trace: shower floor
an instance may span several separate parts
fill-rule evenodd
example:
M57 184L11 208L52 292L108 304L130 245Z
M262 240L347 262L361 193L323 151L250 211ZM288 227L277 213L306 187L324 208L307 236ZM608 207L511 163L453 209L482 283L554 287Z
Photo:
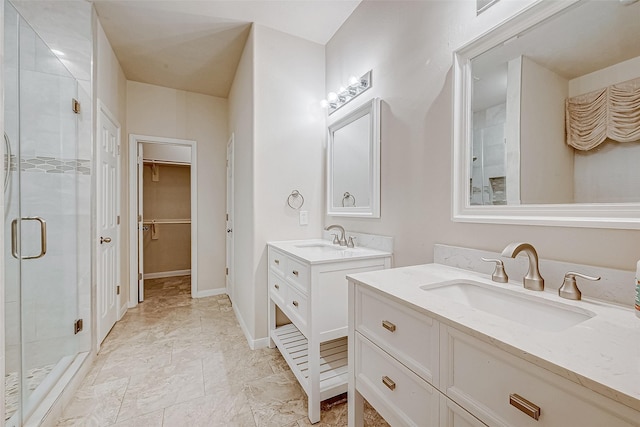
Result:
M5 375L5 406L6 410L5 417L5 421L9 420L18 409L20 400L19 377L18 372L12 372ZM37 388L43 381L56 365L52 364L46 366L32 369L28 371L26 380L28 389L30 393L36 390Z

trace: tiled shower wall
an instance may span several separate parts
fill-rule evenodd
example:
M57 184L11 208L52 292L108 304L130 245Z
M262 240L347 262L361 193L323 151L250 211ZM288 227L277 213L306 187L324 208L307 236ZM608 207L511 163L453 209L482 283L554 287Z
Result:
M43 258L23 261L20 279L17 263L11 256L7 256L6 297L7 334L5 338L7 349L7 373L18 369L20 357L18 329L9 327L11 323L20 321L19 291L22 292L22 328L26 370L56 363L61 357L88 350L90 346L91 224L91 85L89 81L76 81L29 27L22 25L20 35L20 89L18 93L18 57L15 51L7 50L5 60L6 79L5 130L12 143L11 189L5 195L10 200L5 217L5 234L10 237L10 221L18 216L18 194L21 198L22 217L39 216L47 221L47 254ZM34 222L23 221L23 255L39 252L39 230ZM82 316L86 328L77 336L73 334L73 322ZM71 95L81 102L81 113L77 116L71 109ZM7 28L5 33L9 43L18 41L15 30ZM11 241L8 237L5 241L5 254L11 254ZM19 190L17 176L19 167L21 173ZM87 4L87 20L92 15ZM20 96L20 111L16 108ZM18 134L21 139L18 153ZM6 19L9 24L16 20ZM7 13L16 13L8 8Z

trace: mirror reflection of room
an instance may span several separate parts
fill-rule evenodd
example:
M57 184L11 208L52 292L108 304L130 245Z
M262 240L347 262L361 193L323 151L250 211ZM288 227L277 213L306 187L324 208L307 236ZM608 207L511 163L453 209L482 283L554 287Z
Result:
M334 216L346 216L379 218L380 212L380 98L374 98L363 103L348 113L333 120L328 127L327 171L327 214Z
M637 41L640 37L637 8L630 8L620 2L586 2L551 17L541 24L472 59L473 81L469 200L470 205L600 203L640 203L640 195L636 190L640 184L640 169L636 167L640 158L640 47Z

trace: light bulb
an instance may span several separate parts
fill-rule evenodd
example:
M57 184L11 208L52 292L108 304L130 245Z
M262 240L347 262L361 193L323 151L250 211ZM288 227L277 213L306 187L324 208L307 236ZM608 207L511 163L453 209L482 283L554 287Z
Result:
M330 92L327 96L327 100L331 103L335 102L338 98L338 95L334 92Z
M324 99L320 102L320 106L323 108L328 108L329 104L329 102L325 99Z
M358 84L359 80L356 76L353 75L349 77L348 82L349 86L353 86L357 84Z
M338 91L339 94L341 94L346 91L345 87L344 86L340 86L339 90Z

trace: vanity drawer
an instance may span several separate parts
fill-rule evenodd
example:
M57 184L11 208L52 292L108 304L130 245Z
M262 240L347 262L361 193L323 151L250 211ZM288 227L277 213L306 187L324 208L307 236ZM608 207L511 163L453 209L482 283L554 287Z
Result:
M360 334L355 333L355 376L356 386L362 395L393 425L422 426L436 426L438 422L439 408L439 394L437 390L408 369Z
M310 272L309 266L292 258L289 258L288 261L286 273L286 277L289 282L297 286L302 290L307 293L309 292Z
M306 335L306 331L308 312L308 301L306 296L297 289L291 286L288 286L287 291L285 313L301 332Z
M356 288L355 329L371 340L388 353L433 385L438 386L438 371L437 366L439 347L439 325L437 321L393 301L377 292L358 286Z
M451 398L489 426L515 426L519 427L548 426L613 427L640 426L640 418L638 412L541 368L449 327L442 333L444 341L441 362L441 389ZM517 399L516 394L540 408L540 415L537 421L526 413L526 408L519 409L510 402Z
M284 307L287 295L287 288L288 286L284 280L280 277L272 272L269 272L268 279L269 293L274 302L280 306L280 307Z
M284 254L272 248L269 248L269 270L274 272L282 277L286 277L287 263L288 257Z

